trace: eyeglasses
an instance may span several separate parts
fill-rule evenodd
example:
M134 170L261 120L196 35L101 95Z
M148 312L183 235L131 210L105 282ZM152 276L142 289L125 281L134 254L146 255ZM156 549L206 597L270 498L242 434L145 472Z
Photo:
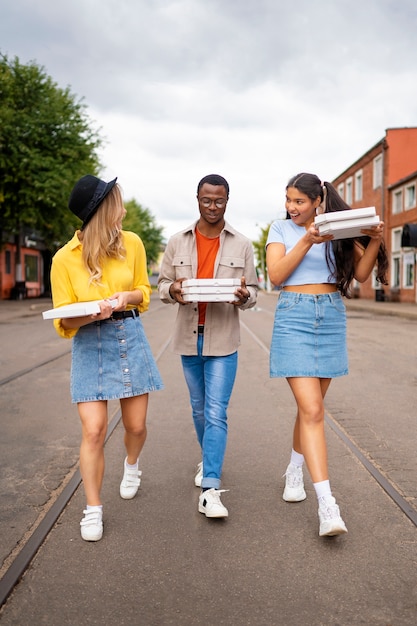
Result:
M215 199L215 200L206 197L200 198L199 199L199 203L205 208L209 208L214 201L215 206L220 209L224 208L227 202L227 199L221 198Z

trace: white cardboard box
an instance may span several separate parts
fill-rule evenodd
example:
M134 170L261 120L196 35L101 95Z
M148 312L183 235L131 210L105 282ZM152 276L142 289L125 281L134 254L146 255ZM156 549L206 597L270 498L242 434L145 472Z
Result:
M184 301L189 302L227 302L238 301L239 299L235 296L233 292L227 293L216 293L194 294L190 294L184 293L183 296Z
M183 299L188 302L229 302L238 300L234 293L235 289L241 286L241 282L239 278L214 278L212 279L188 279L182 282L183 294Z
M183 288L192 287L226 287L233 287L235 288L240 286L241 282L239 278L215 278L211 279L188 279L183 281L182 286Z
M314 224L318 228L320 235L333 235L335 239L349 238L361 236L361 230L377 226L380 222L379 217L376 216L375 207L365 207L365 208L334 212L327 213L316 216Z
M97 301L79 302L64 306L51 309L42 313L44 319L57 319L77 317L81 317L87 315L91 315L100 312L99 302L104 300L95 300ZM117 306L118 300L116 299L110 301L113 308Z
M236 289L236 286L232 288L227 286L203 286L199 287L185 287L183 290L184 293L188 295L191 294L222 294L226 293L229 294L233 294Z

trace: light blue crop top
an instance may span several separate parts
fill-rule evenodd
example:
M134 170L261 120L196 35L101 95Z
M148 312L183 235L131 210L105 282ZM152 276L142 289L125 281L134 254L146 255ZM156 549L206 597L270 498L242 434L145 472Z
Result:
M326 243L314 244L307 253L299 265L281 286L332 283L337 283L326 261ZM299 226L295 224L288 218L283 220L277 220L271 224L267 239L266 246L271 243L283 243L287 254L292 249L306 232L304 226ZM330 256L334 261L334 256L332 247L330 247Z

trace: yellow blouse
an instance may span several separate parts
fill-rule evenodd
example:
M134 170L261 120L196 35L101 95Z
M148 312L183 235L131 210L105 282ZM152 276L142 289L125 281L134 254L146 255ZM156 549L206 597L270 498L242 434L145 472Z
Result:
M147 311L150 302L151 288L147 271L146 252L142 241L134 232L122 231L124 245L126 252L126 259L106 259L104 263L101 284L91 283L89 273L82 261L82 245L76 232L70 241L57 251L52 260L51 275L51 284L53 304L54 308L74 303L105 299L118 292L140 289L143 295L143 300L138 306L140 312ZM77 329L63 329L60 319L54 319L54 325L57 333L64 338L71 338L77 333Z

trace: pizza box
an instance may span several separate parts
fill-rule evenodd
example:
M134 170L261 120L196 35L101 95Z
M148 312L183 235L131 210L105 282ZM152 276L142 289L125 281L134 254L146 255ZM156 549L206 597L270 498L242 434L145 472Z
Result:
M318 228L320 235L333 235L333 239L339 239L363 236L362 230L374 227L379 225L380 221L378 216L374 216L373 218L369 218L354 220L343 220L338 222L321 224Z
M357 237L362 235L362 230L378 226L380 222L379 218L375 213L375 207L369 207L361 209L354 209L343 211L326 213L316 216L315 221L315 225L319 231L320 235L333 235L334 239L339 239Z
M100 303L104 300L95 300L97 301L80 302L72 303L72 304L50 309L42 313L44 319L58 319L78 317L100 313L99 301ZM113 308L117 306L118 300L116 299L110 301Z
M225 293L233 295L235 290L237 286L232 287L226 286L202 286L200 287L186 287L183 289L183 293L188 295L191 294L220 294Z
M376 215L376 211L374 206L361 208L330 212L317 215L315 219L315 225L320 224L324 222L331 222L349 219L353 219L374 217Z
M183 288L192 287L209 287L207 286L216 287L221 287L219 286L228 287L239 287L241 283L240 278L213 278L211 279L188 279L183 281L182 286Z
M184 293L182 297L187 302L204 302L208 303L213 302L227 302L238 301L239 299L234 293L229 291L228 293L216 293L194 294L190 294Z

